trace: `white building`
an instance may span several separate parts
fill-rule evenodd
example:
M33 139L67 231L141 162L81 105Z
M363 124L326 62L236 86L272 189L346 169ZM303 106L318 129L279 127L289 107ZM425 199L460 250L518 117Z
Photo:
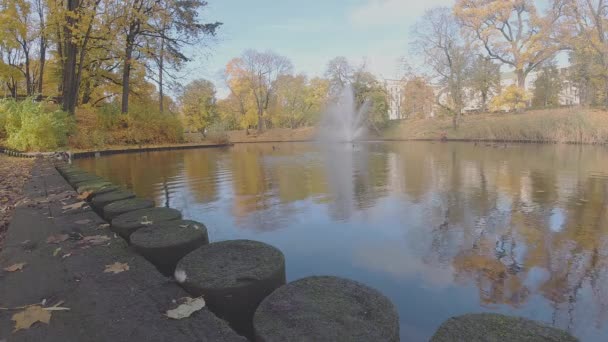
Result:
M389 110L388 112L389 120L394 120L403 119L402 114L403 103L408 100L402 96L403 91L406 81L404 80L385 79L385 85L388 98ZM559 71L562 76L564 86L559 95L558 100L560 105L564 106L580 104L580 95L578 89L568 80L567 76L568 68L560 68ZM481 97L477 94L473 94L473 92L464 90L467 95L465 101L464 112L472 112L481 110L482 104ZM513 85L517 85L517 77L515 72L501 73L501 90ZM534 89L534 84L539 74L538 72L530 72L526 78L525 88L530 91ZM491 101L492 97L498 94L492 94L487 101ZM434 87L436 93L441 89ZM440 100L446 97L439 95Z
M404 82L400 80L389 79L385 79L384 83L387 92L389 107L388 115L390 120L394 120L401 119L401 102L403 97L402 95L402 91L404 84Z

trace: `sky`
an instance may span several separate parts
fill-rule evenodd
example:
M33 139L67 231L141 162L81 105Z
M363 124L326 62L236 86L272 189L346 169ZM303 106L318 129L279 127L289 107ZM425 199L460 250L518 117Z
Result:
M230 59L237 57L245 50L250 48L262 51L271 50L292 60L296 73L304 73L312 77L323 75L328 61L337 56L345 56L354 64L365 62L370 71L382 78L399 78L403 69L400 60L408 56L411 27L422 15L426 9L438 6L452 6L455 0L246 0L206 0L210 3L202 13L203 19L208 22L219 21L223 23L214 42L207 49L194 48L197 56L187 67L186 80L205 78L215 82L220 99L229 93L221 80L220 73Z

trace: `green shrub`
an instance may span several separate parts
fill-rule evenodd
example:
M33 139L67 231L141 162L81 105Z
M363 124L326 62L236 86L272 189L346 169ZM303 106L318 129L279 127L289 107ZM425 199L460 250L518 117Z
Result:
M29 98L23 101L16 101L13 99L6 99L0 100L0 123L4 126L3 130L6 137L6 143L8 147L24 151L51 151L63 146L67 143L68 134L71 132L74 126L74 120L66 113L59 110L49 111L45 110L42 102L35 102L33 99Z

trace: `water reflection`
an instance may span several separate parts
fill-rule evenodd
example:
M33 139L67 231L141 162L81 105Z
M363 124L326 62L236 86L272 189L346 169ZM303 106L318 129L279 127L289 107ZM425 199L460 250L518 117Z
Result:
M139 196L155 198L158 204L182 209L186 217L205 221L213 240L233 238L254 238L277 245L285 252L289 279L296 279L310 274L327 273L351 277L376 287L392 298L399 308L402 324L402 339L426 340L442 321L452 315L477 311L494 311L520 315L544 321L569 330L583 340L599 340L608 333L608 172L608 152L605 147L546 145L516 145L497 148L466 144L400 143L318 145L295 143L238 145L228 149L212 149L120 155L77 161L81 166L133 189Z

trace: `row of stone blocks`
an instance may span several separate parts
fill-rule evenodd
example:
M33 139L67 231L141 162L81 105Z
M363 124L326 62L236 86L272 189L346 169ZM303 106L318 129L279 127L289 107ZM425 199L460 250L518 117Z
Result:
M34 158L34 155L22 153L21 152L3 148L0 148L0 153L3 153L9 156L25 158Z
M175 209L154 207L154 201L136 198L134 194L72 166L63 165L56 168L79 193L87 193L92 208L109 222L112 230L130 243L134 250L155 265L163 274L174 277L188 293L194 296L203 296L209 307L215 314L229 322L236 331L256 341L399 341L399 320L394 305L379 292L355 281L336 277L322 276L308 277L286 284L285 261L281 251L267 244L249 240L237 240L209 243L206 227L201 223L182 219L181 213ZM485 341L493 335L501 341L537 340L558 341L575 341L571 336L559 330L519 318L490 314L479 314L450 319L439 328L432 341Z

